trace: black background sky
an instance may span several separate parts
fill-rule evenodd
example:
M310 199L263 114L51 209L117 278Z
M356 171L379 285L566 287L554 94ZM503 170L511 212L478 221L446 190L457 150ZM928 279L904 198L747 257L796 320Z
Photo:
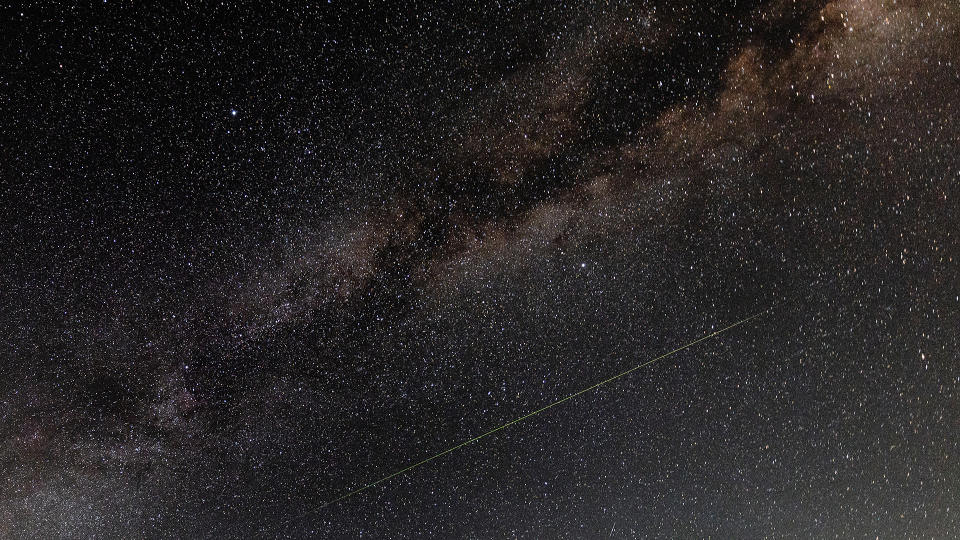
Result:
M951 0L717 1L444 3L440 2L142 6L122 1L3 7L0 75L0 249L0 537L778 537L948 537L960 535L960 303L958 231L960 224L960 7ZM334 505L323 503L758 311L770 309L752 321Z

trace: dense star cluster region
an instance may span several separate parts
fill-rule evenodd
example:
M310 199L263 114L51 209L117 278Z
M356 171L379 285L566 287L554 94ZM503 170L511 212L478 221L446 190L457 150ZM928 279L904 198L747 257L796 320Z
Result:
M954 0L654 0L630 2L352 2L156 5L111 1L3 7L0 53L0 354L0 538L305 538L960 537L960 5ZM327 502L760 311L750 321L331 505Z

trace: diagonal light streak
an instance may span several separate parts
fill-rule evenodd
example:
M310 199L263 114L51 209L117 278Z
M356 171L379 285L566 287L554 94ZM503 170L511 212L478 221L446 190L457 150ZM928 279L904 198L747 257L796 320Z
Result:
M673 355L690 347L719 335L727 331L757 318L773 308L768 308L697 339L670 351L569 395L463 442L356 489L348 492L323 504L321 509L344 500L391 479L482 439L529 418L544 412L558 405L623 377L637 370Z

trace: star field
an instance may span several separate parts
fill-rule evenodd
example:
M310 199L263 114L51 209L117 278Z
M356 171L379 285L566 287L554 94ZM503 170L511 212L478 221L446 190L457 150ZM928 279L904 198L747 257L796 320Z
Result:
M289 3L141 6L124 2L4 6L0 82L0 205L0 538L697 538L814 537L947 538L960 536L960 8L953 0L765 0L598 2L415 2L363 5L334 1L295 6ZM762 310L762 316L333 504L325 503Z

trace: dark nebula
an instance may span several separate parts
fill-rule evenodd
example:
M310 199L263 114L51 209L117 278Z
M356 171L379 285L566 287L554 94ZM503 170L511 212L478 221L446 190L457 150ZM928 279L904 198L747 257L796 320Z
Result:
M0 194L4 222L0 230L0 538L556 538L717 537L950 538L960 534L960 6L955 0L652 0L644 2L338 2L143 6L112 1L2 8ZM331 500L768 307L765 315L342 501Z

